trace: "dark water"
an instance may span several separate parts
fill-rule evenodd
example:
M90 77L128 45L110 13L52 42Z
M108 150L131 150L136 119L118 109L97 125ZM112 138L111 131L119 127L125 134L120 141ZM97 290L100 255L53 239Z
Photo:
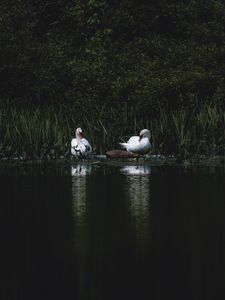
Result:
M225 295L225 171L221 168L195 168L185 169L181 167L125 166L121 167L90 165L83 165L73 168L62 166L37 166L6 168L1 168L0 177L1 196L0 205L1 235L1 288L0 300L51 299L108 300L113 299L160 299L167 300L224 299Z

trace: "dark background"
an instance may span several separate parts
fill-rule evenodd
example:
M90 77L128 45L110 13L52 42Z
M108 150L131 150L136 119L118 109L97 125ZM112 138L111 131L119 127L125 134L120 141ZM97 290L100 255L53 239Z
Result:
M35 103L61 103L78 105L101 106L105 104L115 107L125 102L148 115L150 107L152 115L161 106L168 110L192 108L207 102L212 102L217 105L223 107L225 90L224 82L225 72L225 41L224 37L225 15L225 5L223 0L211 0L137 1L105 1L101 0L77 1L60 0L56 1L19 0L13 1L7 0L0 3L1 16L0 21L0 74L1 78L0 93L0 101Z

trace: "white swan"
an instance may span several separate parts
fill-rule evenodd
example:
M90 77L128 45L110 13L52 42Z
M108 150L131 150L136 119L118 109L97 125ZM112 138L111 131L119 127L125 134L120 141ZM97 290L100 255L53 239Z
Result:
M92 148L89 142L84 137L83 132L81 128L77 128L76 131L76 138L73 138L71 141L71 154L77 156L86 156L92 152Z
M150 138L151 137L150 132L148 129L144 129L140 132L139 136L133 136L125 143L118 143L123 147L121 148L125 148L127 151L139 154L147 154L150 150L151 147Z

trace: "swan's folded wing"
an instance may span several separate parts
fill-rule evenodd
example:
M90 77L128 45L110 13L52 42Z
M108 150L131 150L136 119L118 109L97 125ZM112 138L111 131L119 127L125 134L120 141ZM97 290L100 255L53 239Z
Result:
M84 138L83 137L81 141L84 146L85 146L86 150L85 152L91 152L92 150L92 148L89 142L87 142L89 141Z
M75 138L74 137L71 141L71 147L76 147L77 145L77 139Z
M77 155L77 147L78 145L76 137L75 139L74 137L71 141L71 154L73 155Z
M131 151L131 152L135 150L139 143L139 138L138 136L134 136L130 138L127 143L118 143L123 147L121 148L125 148L127 151Z
M133 144L134 145L138 144L139 140L140 137L138 136L132 136L128 141L127 143L129 144Z

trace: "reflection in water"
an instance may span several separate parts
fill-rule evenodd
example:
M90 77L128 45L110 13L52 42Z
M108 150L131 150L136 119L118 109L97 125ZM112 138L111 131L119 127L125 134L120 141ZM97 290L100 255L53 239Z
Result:
M146 244L149 238L149 225L150 203L150 178L149 174L151 173L151 166L139 165L141 166L126 166L121 169L122 174L131 175L126 177L127 191L128 207L129 211L132 221L138 243L142 251L147 250Z
M139 175L150 174L151 172L151 166L147 165L127 165L129 166L125 166L120 169L121 173L128 175Z
M78 164L77 166L71 166L72 190L72 197L73 209L74 217L76 218L77 222L81 223L83 222L82 218L85 216L86 210L86 189L87 191L86 183L87 179L86 175L90 174L92 169L91 165Z
M75 246L78 257L78 271L79 299L84 299L86 269L87 268L86 263L86 252L88 247L87 245L88 241L86 217L87 211L86 205L87 201L87 175L90 175L92 170L92 166L84 164L79 164L75 166L71 166L72 191L72 204L74 224L74 233L76 248Z
M42 300L49 299L60 300L64 299L93 300L138 299L181 300L198 300L224 299L225 293L224 277L225 271L225 205L224 170L219 168L213 173L206 167L198 169L198 167L186 169L171 166L153 167L152 171L145 166L130 166L122 167L118 164L111 166L87 166L83 163L68 170L72 177L68 176L67 166L46 169L46 165L30 167L26 177L12 172L1 173L0 187L2 192L0 204L1 232L1 245L0 249L2 278L0 285L0 300ZM17 165L14 170L24 175L24 169L20 170Z
M92 169L92 165L90 163L89 165L83 164L79 164L75 166L72 165L71 168L71 176L85 176L91 173Z

